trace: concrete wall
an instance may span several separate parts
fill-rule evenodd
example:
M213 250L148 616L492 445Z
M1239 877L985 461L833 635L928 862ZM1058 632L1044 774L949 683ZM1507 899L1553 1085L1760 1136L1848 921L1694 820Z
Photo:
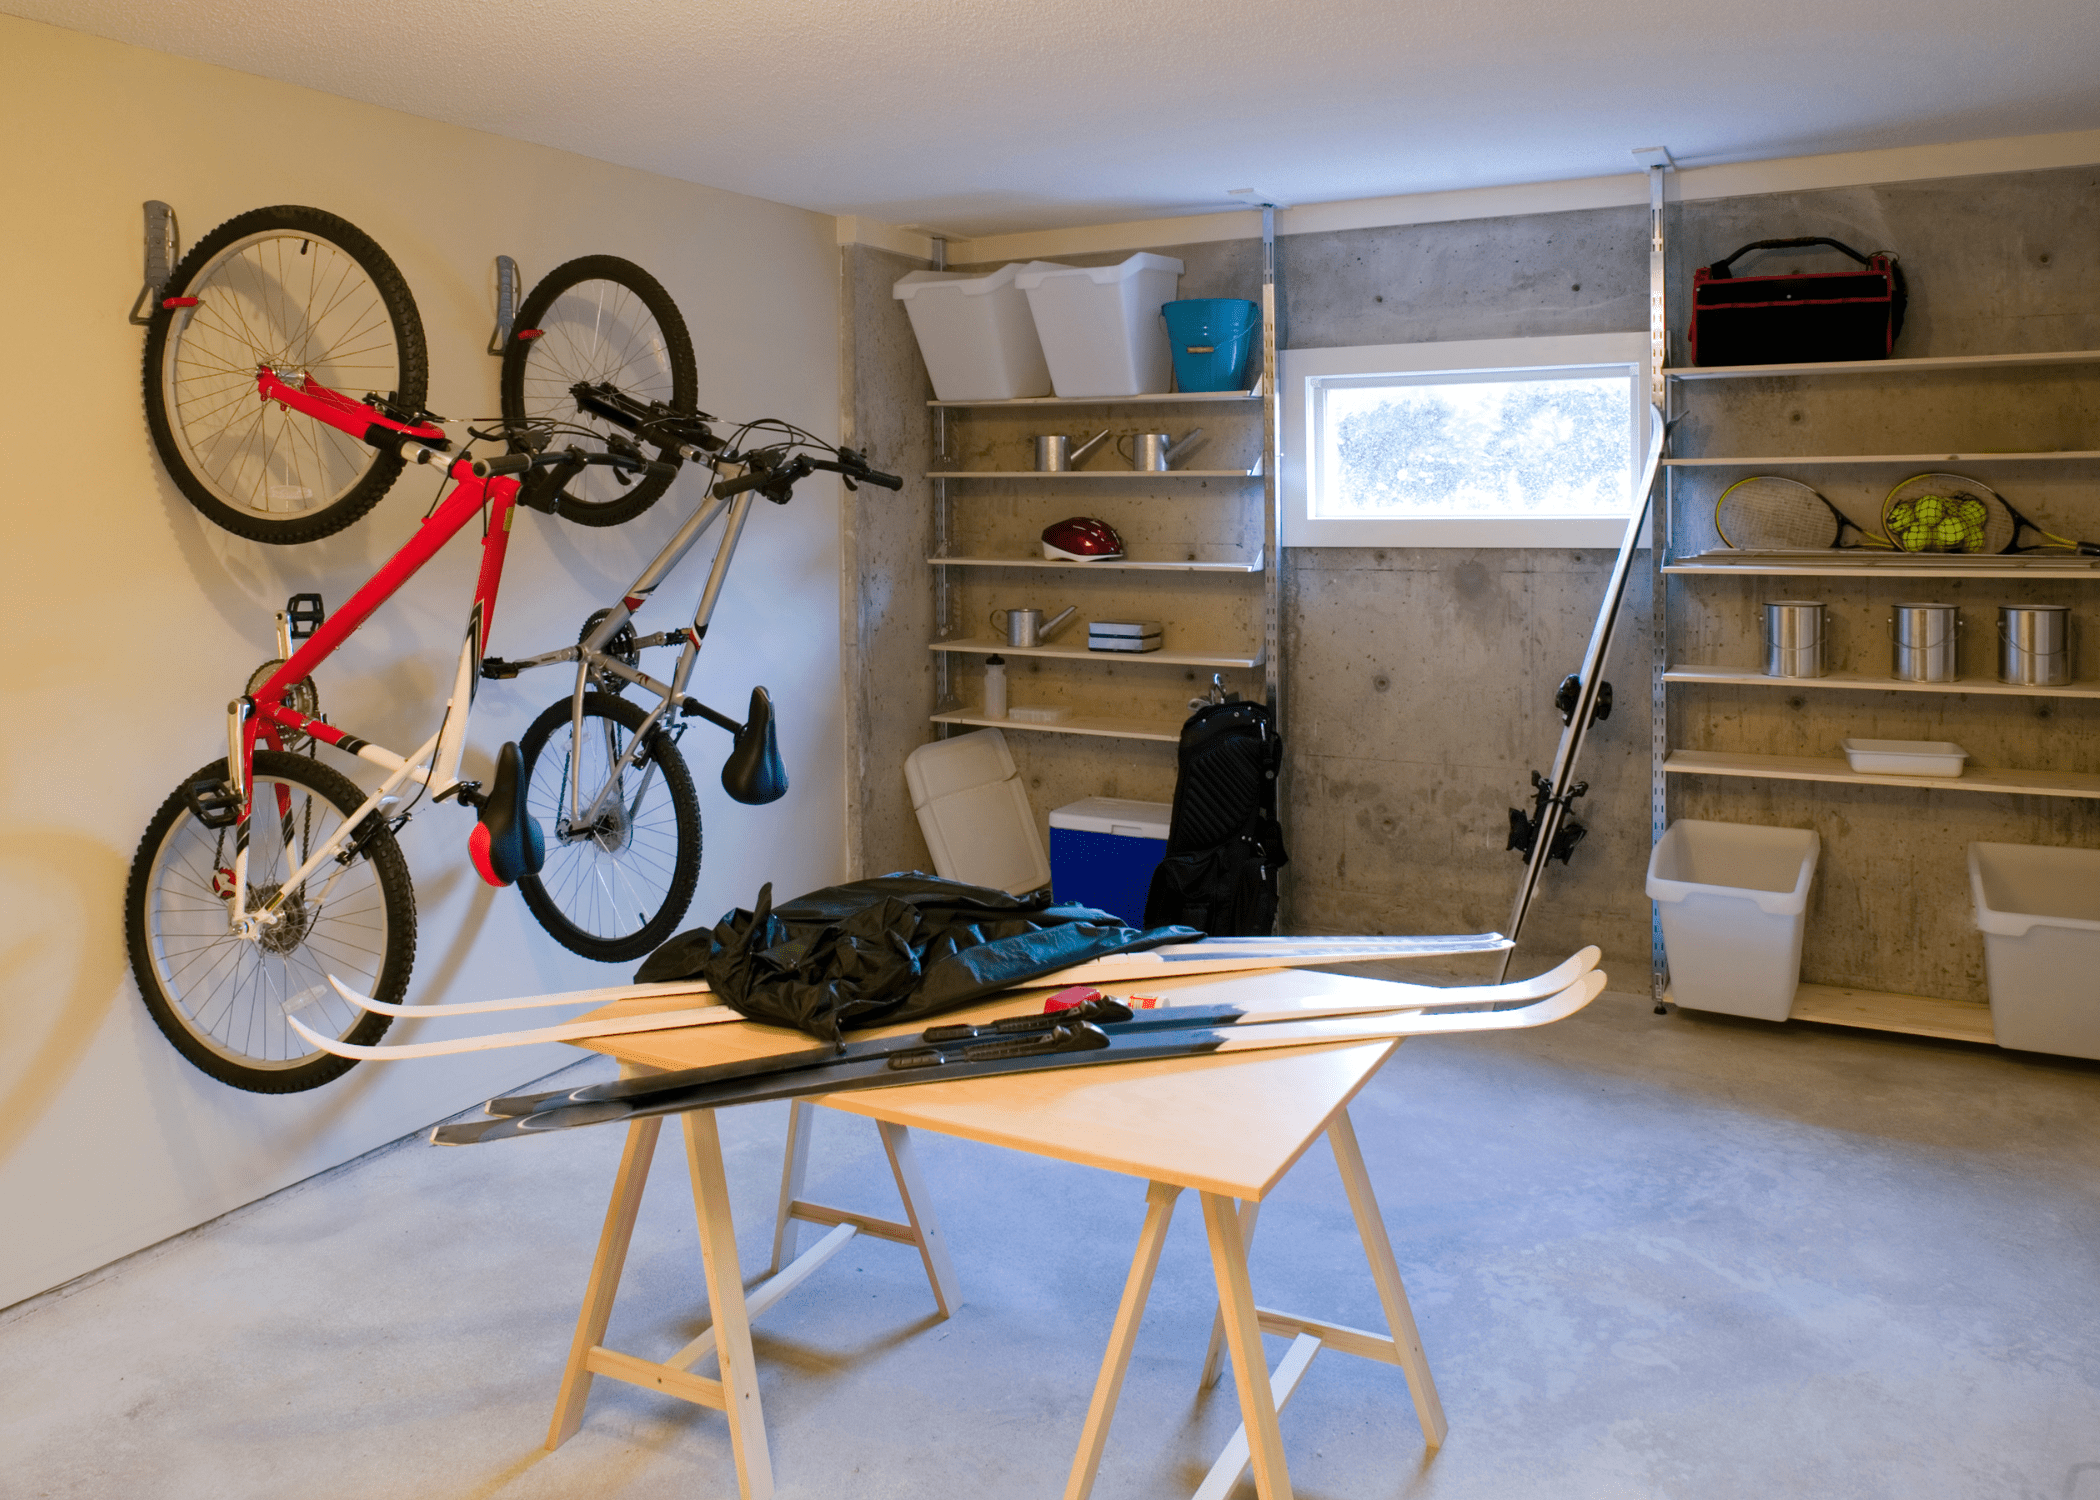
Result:
M1292 549L1285 558L1290 929L1302 931L1449 931L1503 926L1518 872L1504 810L1527 797L1527 771L1548 763L1561 727L1550 694L1579 661L1611 561L1608 552L1536 549ZM1673 284L1749 240L1812 233L1903 253L1914 295L1902 355L2100 346L2100 213L2091 169L2057 170L1697 202L1669 208ZM1608 209L1287 236L1279 244L1286 344L1298 348L1643 330L1646 326L1646 211ZM1810 980L1980 998L1981 952L1959 873L1967 839L2091 843L2093 804L1702 779L1676 789L1673 814L1819 827L1826 843L1805 970ZM1703 386L1674 452L1930 451L1946 447L2100 447L2093 371ZM1594 733L1581 773L1592 789L1578 810L1592 832L1570 867L1553 866L1533 907L1519 965L1595 941L1639 987L1649 954L1647 676L1653 614L1644 553L1607 669L1622 707ZM1983 764L2092 769L2098 704L2074 701L1702 690L1683 693L1677 744L1832 755L1846 733L1962 740ZM1170 796L1172 747L1012 733L1039 813L1083 795ZM1756 654L1752 605L1769 587L1678 584L1687 623L1675 655L1749 666ZM2087 465L2063 463L1994 474L2064 525L2100 533ZM1259 245L1239 241L1157 247L1187 262L1182 295L1256 295ZM1868 589L1844 603L1849 652L1875 659L1884 598ZM1986 674L1995 590L1973 583L1968 672ZM1834 495L1867 520L1901 471L1842 477ZM1206 606L1187 589L1151 591L1169 612ZM2035 589L2035 599L2086 599L2078 591ZM1121 259L1119 253L1058 257L1079 264Z
M925 560L934 550L932 485L925 477L932 448L931 387L903 306L890 291L900 277L929 263L862 245L840 247L842 441L867 451L874 466L904 477L904 489L894 492L871 486L842 498L841 651L846 673L847 863L854 876L933 868L906 791L902 760L929 739L935 691L934 662L926 644L936 636L934 595Z
M34 1293L561 1065L566 1048L357 1069L319 1091L281 1098L239 1093L190 1068L152 1027L129 978L120 919L127 865L151 812L182 778L223 752L223 704L271 650L270 615L292 591L314 589L335 606L411 531L433 495L430 471L411 471L371 515L332 539L299 548L250 545L213 528L173 489L151 448L139 402L141 331L123 320L141 273L141 201L171 201L192 244L222 219L263 204L310 203L345 215L388 249L416 294L431 350L431 404L444 413L494 414L499 361L488 356L493 256L516 255L530 279L590 251L628 255L662 278L696 330L702 405L725 416L777 414L827 432L837 413L837 259L832 220L10 18L0 18L0 138L9 144L7 231L0 240L14 354L0 379L10 438L1 614L10 667L0 685L0 986L0 1306ZM843 873L837 525L834 489L814 483L784 512L760 506L719 611L694 691L734 710L756 680L774 689L794 795L766 809L730 803L715 778L727 737L697 725L684 743L700 789L708 840L693 920L709 921L770 878L802 890ZM426 1004L579 987L625 976L567 954L537 927L515 894L482 887L463 858L471 819L450 806L423 808L404 834L421 916L412 999ZM398 747L418 744L434 724L433 686L449 683L477 555L471 537L454 543L321 672L318 689L335 720ZM518 519L492 649L516 656L572 641L585 613L618 592L699 497L689 477L648 515L620 530L587 530L526 512ZM567 689L554 672L484 688L476 704L468 775ZM674 625L698 594L700 566L690 561L641 618Z

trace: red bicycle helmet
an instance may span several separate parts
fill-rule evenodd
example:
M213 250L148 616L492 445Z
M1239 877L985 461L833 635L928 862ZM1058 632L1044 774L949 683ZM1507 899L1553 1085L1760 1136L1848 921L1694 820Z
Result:
M1054 523L1041 533L1043 556L1053 560L1088 561L1120 558L1124 556L1123 542L1119 534L1106 523L1092 517L1072 517Z

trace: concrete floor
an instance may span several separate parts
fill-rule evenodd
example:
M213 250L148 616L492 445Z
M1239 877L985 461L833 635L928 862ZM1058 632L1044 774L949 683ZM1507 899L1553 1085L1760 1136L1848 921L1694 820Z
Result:
M1545 1031L1409 1043L1353 1109L1452 1426L1447 1446L1426 1459L1398 1371L1329 1353L1318 1359L1282 1422L1301 1497L1689 1497L2100 1500L2100 1066L1861 1033L1651 1014L1645 1000L1611 996ZM0 1493L11 1497L622 1497L735 1495L723 1419L612 1381L599 1381L581 1435L551 1455L539 1447L622 1134L595 1130L468 1151L394 1147L0 1315ZM1143 1209L1138 1183L929 1136L920 1147L968 1303L939 1323L912 1252L863 1238L757 1324L761 1385L779 1490L784 1497L1052 1497L1060 1492ZM1187 1494L1237 1420L1229 1380L1206 1399L1194 1392L1211 1306L1199 1211L1181 1204L1096 1493L1106 1498ZM1367 1327L1378 1315L1330 1156L1316 1147L1265 1209L1252 1263L1261 1301ZM610 1342L662 1354L700 1325L701 1279L681 1161L661 1153ZM765 1263L784 1105L724 1117L730 1180L746 1271ZM819 1117L811 1196L884 1213L894 1202L873 1127L828 1113Z

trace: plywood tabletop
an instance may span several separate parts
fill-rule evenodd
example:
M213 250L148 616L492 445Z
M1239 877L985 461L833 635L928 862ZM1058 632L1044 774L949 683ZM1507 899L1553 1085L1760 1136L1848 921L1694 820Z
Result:
M868 1117L1243 1199L1262 1198L1399 1045L1395 1039L934 1082L824 1096L819 1103ZM747 1022L598 1039L581 1044L639 1068L672 1069L826 1049L799 1032ZM1155 981L1143 991L1194 1003L1273 1003L1294 998L1375 999L1388 981L1299 969ZM981 1021L1040 1010L1046 990L1035 988L913 1025L853 1033L854 1038L912 1034L930 1024ZM606 1006L592 1017L680 1008L693 1003L688 997Z

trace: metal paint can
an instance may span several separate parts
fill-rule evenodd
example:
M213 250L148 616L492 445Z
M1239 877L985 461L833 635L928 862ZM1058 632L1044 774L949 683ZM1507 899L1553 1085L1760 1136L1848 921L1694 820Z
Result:
M2068 605L2041 606L1999 606L1999 679L2004 683L2032 686L2067 685L2072 679Z
M1763 607L1764 674L1772 678L1820 678L1827 672L1825 604L1820 601L1787 600L1768 602Z
M1949 682L1957 679L1957 645L1960 623L1958 606L1940 603L1904 603L1896 605L1890 622L1892 646L1892 676L1899 680L1930 683Z

